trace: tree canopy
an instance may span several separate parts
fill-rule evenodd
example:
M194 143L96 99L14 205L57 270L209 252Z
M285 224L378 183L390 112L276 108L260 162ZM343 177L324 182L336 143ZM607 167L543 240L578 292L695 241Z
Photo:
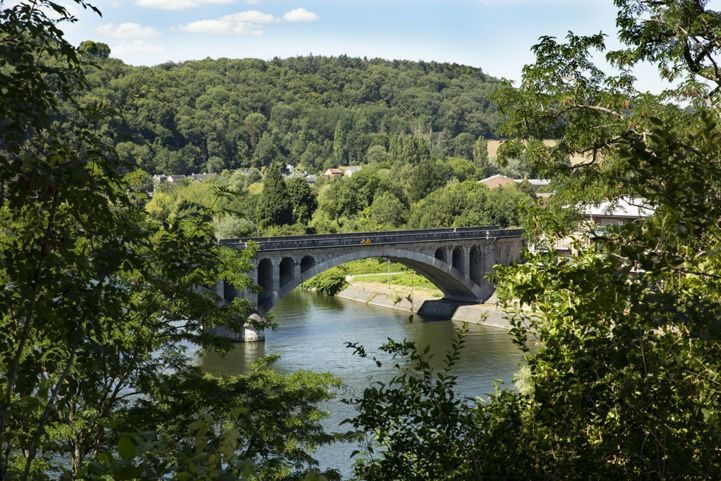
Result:
M240 298L225 304L214 287L224 282L241 289L255 289L247 274L253 249L239 253L218 246L211 222L223 209L188 200L175 206L172 214L156 220L142 208L147 177L121 158L97 126L115 115L102 104L79 102L78 92L88 87L82 66L104 56L103 46L83 44L78 51L64 40L61 27L74 19L66 8L52 1L4 2L0 15L0 277L0 480L52 479L296 479L316 471L311 449L337 437L322 430L323 413L316 405L331 396L329 388L338 384L331 376L301 372L288 376L272 372L269 358L248 375L223 380L200 372L190 355L200 349L227 352L229 340L210 335L206 328L222 325L239 334L253 306ZM77 5L96 10L84 1L76 0ZM231 193L218 188L216 194L226 197ZM169 205L158 201L159 213Z
M266 167L273 161L292 164L316 172L339 165L355 165L368 161L369 150L373 149L375 159L389 148L394 137L406 137L399 154L415 162L428 155L445 156L461 151L470 158L473 143L478 137L493 138L502 118L488 98L500 83L479 69L455 64L358 58L309 56L265 61L257 59L223 59L167 63L152 67L132 67L112 57L105 44L87 41L79 47L83 59L101 68L86 68L87 87L73 94L81 102L100 102L113 107L119 114L101 122L104 130L123 158L150 173L183 174L251 167Z
M358 462L356 472L361 479L390 479L404 471L406 479L714 479L721 468L721 422L719 376L721 369L721 142L719 44L721 13L707 8L708 2L695 0L616 0L619 36L626 46L605 56L618 71L609 75L593 63L596 52L605 50L604 34L585 36L569 33L565 41L543 36L533 48L537 63L525 67L520 89L506 83L495 98L507 118L500 132L513 140L503 144L499 156L523 158L544 177L558 179L560 187L546 208L529 209L525 225L532 240L551 249L549 254L526 253L526 264L499 268L497 279L508 292L516 342L527 355L517 391L501 388L484 401L457 402L452 396L452 371L432 372L417 347L393 342L385 349L410 360L420 371L404 371L388 385L370 389L357 402L361 413L351 421L356 427L372 431L374 442ZM573 221L572 211L604 200L617 201L623 197L653 210L653 215L637 222L610 227L604 232L584 231L592 242L577 246L578 254L558 259L552 251L553 242L583 228ZM678 81L659 96L636 91L630 68L644 60L654 64L663 78ZM558 139L556 146L543 143L549 137ZM451 366L457 347L447 358ZM583 159L570 164L570 156Z

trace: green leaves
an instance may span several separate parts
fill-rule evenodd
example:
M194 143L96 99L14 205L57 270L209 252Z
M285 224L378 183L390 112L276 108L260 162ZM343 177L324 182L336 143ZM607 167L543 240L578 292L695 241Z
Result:
M136 449L134 444L131 438L126 435L122 435L119 440L118 445L118 452L123 460L128 461L135 457L136 453Z
M522 149L540 170L556 177L563 183L546 211L532 213L534 235L550 243L570 233L558 215L572 206L592 205L603 199L631 198L631 204L654 208L654 215L634 223L606 227L604 235L585 234L581 224L574 229L591 240L569 259L527 254L525 265L497 269L498 277L515 309L513 333L522 347L532 338L541 342L538 351L527 350L528 384L533 388L520 440L534 447L536 478L646 477L700 479L720 466L707 455L707 449L717 453L719 425L713 416L700 415L719 394L713 372L721 368L714 319L719 316L721 295L717 278L720 265L708 255L718 243L719 165L719 122L714 103L703 106L703 88L692 94L686 85L660 98L636 94L623 76L609 77L587 64L589 48L602 48L601 39L569 36L565 45L545 37L537 47L538 62L525 70L525 83L504 107L510 114L505 129L519 140L508 149ZM717 53L700 24L694 27L694 22L708 16L709 26L721 20L717 12L703 12L703 3L679 1L644 2L619 0L619 27L630 48L608 55L623 68L647 58L668 69L665 76L695 75L696 63L709 61ZM683 110L662 100L673 97L688 99L691 93L694 108ZM550 133L559 140L555 147L539 148L537 141ZM570 166L562 162L563 155L585 155ZM693 41L696 46L684 53L683 43ZM555 75L567 66L567 75Z
M300 287L307 289L315 290L317 293L325 295L334 295L344 289L348 284L346 280L347 270L342 265L325 271L302 283Z
M359 412L357 416L345 421L366 434L368 440L362 452L355 452L355 473L358 478L370 480L393 479L435 480L442 479L463 479L464 474L473 469L472 427L467 423L477 410L476 403L458 398L453 391L456 379L451 373L463 344L467 326L459 330L445 359L443 369L438 371L431 367L428 346L422 350L408 341L398 342L391 340L379 349L391 355L391 366L399 371L387 384L377 383L365 389L362 398L345 401L355 405ZM347 343L361 359L368 356L363 346ZM385 363L373 356L369 358L379 366Z
M298 374L288 377L265 371L230 382L204 376L191 366L190 348L226 352L230 340L206 334L205 327L222 325L239 332L252 305L241 298L225 304L214 289L222 280L240 289L256 289L245 272L252 268L253 247L242 252L218 246L211 221L216 213L228 207L230 192L219 187L215 193L223 197L217 206L203 198L189 198L172 217L154 220L142 210L116 154L97 133L95 112L79 107L61 108L84 78L79 58L44 12L63 8L44 2L18 2L0 12L0 62L17 75L1 86L0 111L8 122L0 126L0 158L5 168L0 169L0 323L0 479L45 479L50 472L71 479L251 479L258 464L264 479L305 476L307 469L318 464L305 449L334 440L319 423L323 416L314 404L328 399L330 386L337 385L330 377Z

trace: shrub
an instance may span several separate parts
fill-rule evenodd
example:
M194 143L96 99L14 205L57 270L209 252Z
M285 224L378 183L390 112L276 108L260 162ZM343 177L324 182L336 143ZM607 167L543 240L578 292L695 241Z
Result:
M321 294L328 295L335 295L346 287L348 284L346 281L347 270L343 267L342 266L332 268L317 275L300 285L300 287L307 289L312 289Z

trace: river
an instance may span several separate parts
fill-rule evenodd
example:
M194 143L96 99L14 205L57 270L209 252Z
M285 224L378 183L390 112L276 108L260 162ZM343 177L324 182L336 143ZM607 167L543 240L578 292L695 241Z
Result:
M275 368L285 373L301 369L332 373L345 383L336 399L323 406L332 413L326 424L327 430L344 430L337 425L342 420L354 415L353 408L341 402L340 398L353 397L374 381L387 381L392 375L392 371L377 368L371 361L358 358L344 344L349 341L363 344L369 353L378 353L377 348L389 338L399 341L406 338L424 346L428 345L439 362L450 345L458 323L451 321L424 320L416 316L410 322L409 314L382 308L375 308L358 302L311 294L301 290L295 290L279 302L271 311L279 327L273 331L266 331L266 343L238 344L224 359L210 354L201 361L204 369L211 373L229 375L243 373L249 363L260 357L274 353L281 354ZM509 385L517 371L521 354L506 330L471 324L466 340L465 347L453 373L458 376L457 392L466 396L482 396L493 391L494 380L499 379ZM316 454L322 468L332 467L340 470L344 479L350 477L351 467L350 453L358 446L347 444L337 444L320 448Z

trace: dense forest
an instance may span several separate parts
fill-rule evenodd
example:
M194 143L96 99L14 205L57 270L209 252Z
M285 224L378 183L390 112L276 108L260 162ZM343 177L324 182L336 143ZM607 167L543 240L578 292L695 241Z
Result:
M106 44L87 41L79 47L85 58L98 67L88 66L86 72L89 88L77 93L79 102L98 102L109 106L117 112L104 126L121 155L149 173L182 174L268 166L272 160L295 165L314 173L336 166L397 159L404 156L406 160L426 155L435 160L452 156L472 158L474 145L481 138L494 138L502 118L489 98L500 82L486 75L479 69L455 64L341 57L308 56L266 61L255 59L223 59L167 63L152 67L133 67L113 58ZM416 146L404 139L416 139Z
M487 139L493 138L502 118L491 98L501 83L478 69L455 64L312 56L265 61L256 59L224 59L168 63L152 67L132 67L112 58L109 46L87 40L78 48L85 61L86 86L73 95L79 104L102 106L112 113L101 120L99 129L125 163L146 173L137 179L137 188L153 196L145 208L158 220L173 220L198 207L220 206L225 210L214 219L218 237L333 232L405 228L425 228L484 224L519 225L517 205L533 196L532 189L490 191L476 181L498 172L517 178L532 174L525 162L515 159L501 167L488 154ZM331 180L320 177L312 186L301 178L281 179L288 163L300 171L320 173L331 167L359 165L364 168L352 177ZM151 174L189 174L202 172L218 173L199 183L188 180L172 184L150 184Z

